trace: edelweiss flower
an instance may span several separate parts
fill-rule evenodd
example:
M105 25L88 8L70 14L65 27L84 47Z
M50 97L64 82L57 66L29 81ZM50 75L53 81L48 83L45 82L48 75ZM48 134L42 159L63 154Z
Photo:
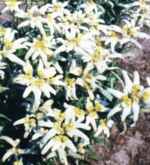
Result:
M20 38L15 40L15 35L16 31L11 30L13 29L7 28L4 36L3 41L4 46L3 46L1 51L0 49L0 55L4 57L5 58L9 59L11 61L20 65L24 65L24 62L19 58L15 55L16 50L21 49L27 49L26 40L26 38Z
M89 126L85 124L78 120L71 120L71 118L64 115L68 115L68 113L62 113L58 111L55 111L56 116L53 116L53 118L57 121L53 122L50 121L46 122L43 121L39 122L39 126L50 128L51 128L48 132L46 136L44 136L43 141L45 143L49 140L57 135L69 135L67 136L74 138L72 137L77 137L82 139L83 141L84 139L84 143L87 144L89 143L89 139L88 138L85 134L80 131L80 129L89 130Z
M53 35L55 31L56 32L60 32L60 29L59 24L56 20L56 19L53 15L52 13L48 13L47 15L46 13L45 20L43 22L48 25L48 26L50 30L51 35Z
M119 111L122 111L121 119L124 123L128 116L133 114L133 117L134 125L137 121L139 116L140 108L140 101L142 97L143 88L140 84L140 80L138 72L134 72L134 78L133 83L130 79L126 71L123 71L123 75L125 83L124 89L123 90L125 91L121 92L113 89L110 89L110 91L113 95L119 99L121 103L120 104L121 108L113 109L115 110L110 111L109 116L112 116Z
M53 117L53 122L49 120L50 121L43 121L39 122L39 126L42 127L49 128L49 130L46 134L42 139L43 148L42 150L42 154L46 154L47 153L51 150L51 152L57 152L59 156L60 160L65 161L67 164L66 152L67 154L66 147L74 153L78 152L77 151L77 149L74 144L72 140L76 140L80 138L81 142L82 140L84 144L88 145L89 143L89 138L79 129L88 130L89 130L89 126L79 121L73 120L67 116L65 116L69 114L68 113L64 113L59 110L53 110L52 109L53 113L51 113ZM55 112L55 116L54 114Z
M36 6L33 6L30 10L29 8L27 12L24 12L23 10L17 14L16 15L17 17L25 19L25 21L21 22L18 27L19 28L29 26L33 28L38 28L42 35L44 36L46 35L43 27L43 22L44 24L46 20L42 16L41 10Z
M66 95L67 101L69 98L76 99L77 98L76 94L76 90L77 80L74 78L65 78L65 85L66 91Z
M15 126L20 125L22 125L23 124L25 128L25 132L24 137L27 137L36 126L36 119L34 115L27 115L27 116L16 121L15 121L13 125Z
M139 38L150 38L150 37L149 35L145 33L140 31L141 27L137 26L135 21L134 20L129 22L127 21L126 21L124 26L122 28L122 33L123 37L121 43L126 43L130 42L134 44L140 48L141 48L141 46L137 41L136 39Z
M19 156L25 153L25 150L19 148L20 140L20 139L13 140L13 139L7 136L2 136L1 135L0 140L4 140L5 141L13 147L9 149L8 149L6 153L3 155L2 160L4 162L10 158L10 157L14 155L16 160L17 159L18 159ZM19 160L18 161L19 163ZM20 161L21 163L21 160Z
M62 32L65 34L69 31L75 31L76 33L80 33L81 29L83 32L87 32L89 31L88 27L84 26L85 22L86 24L85 17L86 17L85 13L82 13L84 12L80 10L78 11L74 11L76 12L72 13L69 11L68 10L62 18L62 21L60 23L60 27Z
M68 101L69 98L73 99L77 99L76 92L76 85L78 84L77 79L78 78L72 78L68 76L66 76L64 81L65 81L66 97ZM75 76L79 76L78 77L80 76L82 72L82 68L78 66L77 65L75 61L76 60L73 60L69 70L69 73Z
M111 52L115 55L117 54L116 49L116 47L118 43L122 43L123 45L122 40L122 29L119 27L115 25L109 25L111 26L107 27L107 31L106 33L102 38L102 39L105 43L106 45L110 45Z
M24 99L25 98L29 96L29 94L33 92L35 98L33 106L33 109L36 110L39 106L42 93L47 97L49 98L51 93L55 95L56 94L56 90L51 86L57 86L64 85L62 81L61 82L62 76L63 75L56 75L56 70L54 67L44 68L42 62L40 62L38 67L37 70L37 77L33 76L33 71L32 67L28 62L25 66L24 64L24 73L19 75L18 76L15 80L15 82L19 84L25 85L27 86L23 94Z
M70 105L66 103L64 105L65 109L66 107L65 112L66 120L70 121L68 120L83 122L84 121L86 112L82 109L78 107L71 105Z
M75 53L83 55L85 55L92 50L93 50L94 44L92 40L93 37L89 34L76 33L75 31L69 31L64 35L66 35L66 39L65 40L61 39L58 39L62 44L56 51L57 54L61 52L65 52L66 50L66 52L75 51Z
M87 54L87 55L82 57L83 61L87 63L88 63L89 67L91 64L91 68L95 68L97 69L99 73L103 73L108 67L108 63L112 60L110 59L111 57L109 51L105 49L104 48L99 46L100 47L96 47L94 51L91 53Z
M92 102L94 101L91 101L88 97L86 105L86 115L87 113L86 118L86 123L87 125L91 125L93 130L96 131L97 129L97 127L96 120L100 118L99 117L98 112L102 112L106 111L106 108L96 100L97 101Z
M51 149L53 150L50 152L57 152L59 157L60 161L66 165L68 165L67 156L66 149L68 149L72 151L73 152L77 152L77 150L75 146L72 142L67 136L63 135L57 135L49 141L44 148L43 147L42 154L48 153L47 152Z
M100 15L101 13L94 14L96 13L86 11L86 13L85 20L84 20L87 25L89 29L89 32L93 34L94 35L99 35L101 31L102 32L103 32L105 35L107 27L107 26L104 25L104 22L101 18L100 20Z
M44 6L42 9L44 10L42 11L47 11L51 13L55 18L58 17L62 17L66 11L65 7L67 6L68 2L62 2L64 3L57 1L59 0L52 0L52 3Z
M99 122L99 125L95 134L95 137L99 136L101 133L105 133L103 134L106 135L107 139L110 135L110 128L112 127L113 123L113 121L112 120L108 120L107 122L107 118L105 121L105 119L101 119Z
M105 76L98 74L99 75L94 75L91 71L92 67L91 65L87 65L87 66L84 70L80 78L77 79L77 84L81 86L87 90L89 96L93 101L94 97L94 93L95 89L98 89L100 84L98 86L97 83L105 80L106 80Z
M27 44L31 47L30 48L25 57L28 60L31 56L33 61L36 59L38 58L36 57L40 57L40 58L46 66L48 65L48 61L51 57L52 59L52 57L54 53L52 50L53 46L52 45L52 38L48 37L42 37L44 38L39 39L41 38L34 39L33 42L34 43L29 43Z

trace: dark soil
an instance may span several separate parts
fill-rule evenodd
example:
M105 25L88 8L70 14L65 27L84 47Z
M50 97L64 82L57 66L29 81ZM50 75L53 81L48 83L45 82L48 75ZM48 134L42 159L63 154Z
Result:
M95 148L97 157L101 159L97 161L89 161L89 164L94 165L150 165L150 123L150 114L142 114L136 127L135 128L131 128L124 134L118 134L118 132L117 128L113 128L111 137L110 138L109 142L111 145L109 149L106 145L98 145L98 144L94 146Z

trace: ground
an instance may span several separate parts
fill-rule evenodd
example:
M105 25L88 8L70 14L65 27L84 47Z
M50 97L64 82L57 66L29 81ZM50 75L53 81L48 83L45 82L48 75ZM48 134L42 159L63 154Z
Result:
M117 129L115 127L112 131L112 134L110 138L109 143L111 144L110 147L102 145L98 145L98 144L94 146L95 148L96 153L97 157L101 160L95 161L90 161L89 159L89 164L94 165L150 165L150 156L149 158L150 152L150 147L149 149L150 143L150 118L150 114L142 114L138 123L136 127L134 128L129 129L127 132L123 134L119 134Z

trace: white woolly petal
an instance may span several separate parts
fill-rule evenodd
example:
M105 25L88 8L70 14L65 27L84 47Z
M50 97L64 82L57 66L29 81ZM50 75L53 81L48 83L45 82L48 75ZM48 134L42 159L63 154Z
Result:
M100 135L101 134L103 130L101 126L99 126L97 130L97 131L94 136L96 137Z
M48 139L49 140L57 134L57 131L54 129L52 129L49 131L48 132L44 138L43 139L43 143L47 143Z
M18 64L23 66L25 63L25 62L18 58L16 55L12 54L8 54L7 57L10 61Z
M41 100L41 91L39 89L33 88L33 90L32 90L34 94L34 98L33 111L36 111L39 107Z
M131 108L130 107L126 107L125 109L124 107L121 117L121 121L123 121L124 122L128 116L129 115L131 114Z
M136 123L139 117L140 107L138 103L133 103L133 108L132 106L133 114L133 119L134 123Z
M25 98L29 96L29 95L32 91L32 87L30 86L26 88L23 94L23 98Z
M120 106L121 105L117 106L110 110L110 112L109 112L107 117L110 118L112 117L117 113L123 110L121 108Z
M5 136L1 136L0 139L1 140L3 140L10 144L10 145L15 146L19 143L15 143L17 142L9 137Z
M77 152L77 150L75 146L72 142L72 141L68 139L66 143L64 144L69 148L74 152Z
M24 124L25 120L25 118L21 118L23 119L20 119L16 121L15 121L13 125L16 126L17 125Z
M136 70L134 73L134 84L138 84L139 86L140 82L140 79L139 74Z
M41 154L42 152L42 156L43 155L47 153L54 145L55 147L55 143L54 139L53 139L49 141L42 150Z
M117 90L110 88L109 87L107 91L111 93L109 94L111 94L117 98L120 98L118 99L122 98L123 94L123 93Z
M133 86L132 82L129 77L127 71L122 71L125 83L125 87L128 92L130 92L132 88L132 84Z
M4 162L15 153L11 150L13 149L9 149L4 155L2 158L3 163Z

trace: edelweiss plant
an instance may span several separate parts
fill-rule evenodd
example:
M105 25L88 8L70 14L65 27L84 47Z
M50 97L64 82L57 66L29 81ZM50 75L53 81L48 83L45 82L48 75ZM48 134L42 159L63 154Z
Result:
M149 1L145 0L125 1L127 2L109 0L105 1L84 0L79 2L69 1L65 2L54 0L41 6L39 5L24 8L21 1L14 0L12 1L6 1L6 6L1 12L9 11L14 17L11 27L0 26L0 82L1 86L5 86L7 90L1 93L0 109L7 108L6 112L1 112L12 119L9 122L9 128L5 125L2 126L0 141L2 141L2 147L6 153L0 154L2 162L10 163L15 165L30 164L36 164L29 156L39 157L38 161L55 164L56 160L66 165L73 159L77 162L83 159L89 147L96 139L103 135L107 138L110 136L110 131L114 124L121 121L123 125L134 126L138 120L140 112L145 108L150 107L150 78L147 78L148 85L145 88L140 82L140 76L136 70L132 75L119 67L116 62L119 58L124 59L122 51L128 44L133 45L141 49L143 49L138 41L139 38L148 38L150 36L140 30L145 25L149 25ZM15 108L10 112L12 102L11 97L15 98ZM4 141L10 144L13 147L7 150ZM115 13L118 7L119 17L117 22ZM19 134L8 133L10 128L13 132L22 132ZM111 21L107 21L113 13Z

